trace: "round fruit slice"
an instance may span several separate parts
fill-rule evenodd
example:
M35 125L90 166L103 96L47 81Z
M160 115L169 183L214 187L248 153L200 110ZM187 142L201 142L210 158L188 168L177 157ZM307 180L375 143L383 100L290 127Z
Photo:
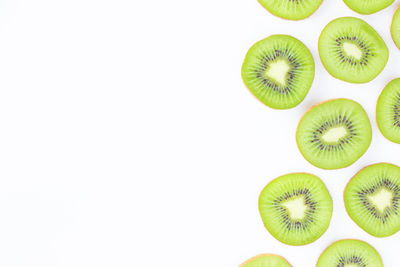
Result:
M324 169L337 169L346 167L352 164L364 154L370 145L372 136L372 129L367 115L361 105L354 101L347 99L335 99L320 104L310 109L302 118L298 126L296 136L298 148L306 160L315 166Z
M395 0L343 0L344 2L349 8L358 13L367 15L375 13L391 5L394 1Z
M391 141L396 143L400 143L400 77L391 81L383 90L378 100L376 113L377 119L377 123L380 130L384 137Z
M334 77L344 81L355 83L365 83L374 79L383 69L387 62L389 53L386 45L383 40L375 30L368 24L361 19L350 17L344 17L333 20L325 27L320 36L319 41L319 54L322 62L327 71Z
M245 84L256 97L267 106L278 109L286 109L291 108L299 104L306 96L312 84L314 77L314 61L311 54L305 45L295 38L287 35L273 35L256 43L249 50L244 61L242 68L242 77Z
M317 263L316 267L380 267L384 266L381 258L378 252L371 246L363 241L347 239L338 241L329 246L321 255Z
M295 0L297 1L289 0L278 0L280 1L272 0L259 0L260 3L270 12L276 16L286 19L293 20L299 20L307 18L315 12L321 4L323 0Z
M267 230L278 240L286 244L293 245L304 245L312 242L318 239L327 229L330 223L332 212L332 200L330 194L321 180L317 177L313 175L304 173L294 173L278 177L267 185L262 192L259 198L259 210L264 224Z
M288 262L287 260L280 256L272 254L263 254L254 257L241 264L239 267L292 267Z
M391 28L391 32L392 38L398 48L400 49L400 12L400 8L398 8L394 15L392 22Z
M368 233L377 237L384 237L392 235L400 230L400 167L391 164L383 163L367 166L354 176L345 189L344 197L346 209L349 215L355 223Z

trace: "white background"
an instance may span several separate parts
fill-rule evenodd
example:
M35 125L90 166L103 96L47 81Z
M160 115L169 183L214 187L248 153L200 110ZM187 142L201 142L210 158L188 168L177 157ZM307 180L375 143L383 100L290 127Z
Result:
M80 267L95 266L235 266L258 253L276 253L285 257L296 267L314 266L320 253L330 244L338 239L355 238L369 242L380 252L386 267L398 267L399 234L381 239L370 236L355 225L345 212L342 195L346 183L361 167L378 162L389 162L400 165L400 146L389 142L379 133L374 116L376 100L385 84L400 75L400 52L390 38L390 21L399 1L377 14L363 17L348 9L341 0L326 0L313 16L300 22L287 21L270 15L256 0L151 1L125 0L0 0L0 266ZM302 247L287 246L277 241L264 229L257 207L259 193L268 182L280 175L299 171L312 173L322 178L334 199L334 212L329 230L316 242ZM353 98L365 107L373 125L373 141L367 153L353 165L343 170L326 171L314 167L304 160L296 147L295 130L300 117L309 107L322 101L339 97ZM243 85L240 74L241 65L247 50L253 43L272 34L290 34L304 42L313 54L316 65L315 81L307 97L298 107L285 111L272 110L255 99ZM322 67L317 51L317 41L320 32L329 21L339 16L353 16L362 18L372 25L384 39L390 51L389 64L373 82L360 85L346 83L332 78Z

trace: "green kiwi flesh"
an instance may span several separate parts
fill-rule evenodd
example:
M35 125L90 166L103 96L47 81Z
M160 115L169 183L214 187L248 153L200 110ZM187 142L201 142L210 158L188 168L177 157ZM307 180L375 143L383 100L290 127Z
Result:
M358 13L367 15L375 13L391 5L394 1L395 0L343 0L344 2L349 8Z
M379 254L373 247L363 241L347 239L338 241L329 246L321 255L317 263L316 267L380 267L384 266L381 258Z
M391 141L396 143L400 143L400 77L391 81L383 90L379 98L377 103L376 114L377 123L380 130L384 137Z
M242 68L242 77L246 86L256 98L269 107L277 109L288 109L297 106L306 96L313 82L315 69L313 57L305 45L295 38L287 35L273 35L258 42L251 47L247 53Z
M324 169L337 169L346 167L352 164L362 156L366 151L371 143L372 131L368 117L361 105L354 101L347 99L334 99L320 104L312 108L304 115L299 124L297 129L296 138L298 147L305 159L315 166Z
M323 0L278 0L280 1L272 0L259 0L260 4L264 7L270 12L276 16L286 19L293 20L299 20L307 18L315 12L321 4Z
M353 177L347 186L344 193L344 198L346 209L349 215L355 223L368 233L377 237L384 237L392 235L400 230L400 167L392 164L383 163L379 163L364 168Z
M393 18L391 26L391 32L392 38L398 48L400 48L400 12L400 8L398 8L393 17Z
M272 254L261 254L250 259L240 265L239 267L292 267L288 262L287 260L280 256Z
M320 58L327 71L334 77L341 80L353 83L365 83L374 79L383 69L387 62L389 54L386 44L376 31L368 24L364 21L360 19L352 17L343 17L331 21L323 30L320 36L318 45Z
M323 182L317 177L313 175L304 173L293 173L278 177L269 183L262 191L259 198L259 211L265 227L277 240L289 245L303 245L308 244L318 239L327 229L330 223L332 212L332 200L330 195Z

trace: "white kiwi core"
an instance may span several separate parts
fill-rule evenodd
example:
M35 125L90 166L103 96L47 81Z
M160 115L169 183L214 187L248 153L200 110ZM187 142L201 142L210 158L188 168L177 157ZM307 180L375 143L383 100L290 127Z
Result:
M287 61L286 61L282 59L279 59L275 61L270 63L265 73L266 76L271 79L282 85L286 85L287 76L290 69L290 66Z
M347 135L347 129L343 126L338 126L340 127L335 127L331 128L325 133L322 136L323 141L327 142L328 143L337 143L339 140Z
M288 212L289 216L292 220L301 220L305 217L307 208L307 206L305 203L303 195L292 199L290 199L282 203L282 206L286 208Z
M344 267L358 267L358 265L352 264L345 264Z
M382 213L384 212L386 208L390 207L392 202L393 197L393 193L390 191L384 188L383 188L376 193L372 195L368 196L369 201Z
M343 49L346 55L352 57L357 58L355 59L360 60L362 57L362 50L356 45L352 43L348 42L344 42L343 45Z

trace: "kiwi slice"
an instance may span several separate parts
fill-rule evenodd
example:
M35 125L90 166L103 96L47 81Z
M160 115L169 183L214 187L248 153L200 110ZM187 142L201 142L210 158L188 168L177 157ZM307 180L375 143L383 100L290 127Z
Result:
M298 105L306 96L313 82L315 69L313 57L310 52L304 44L295 38L287 35L273 35L256 43L249 50L244 61L242 68L242 77L245 84L254 95L262 102L269 107L277 109L288 109Z
M334 99L320 104L310 109L302 118L298 126L296 136L298 148L306 160L315 166L324 169L337 169L346 167L352 164L364 154L370 145L372 136L372 129L367 115L361 105L354 101L347 99Z
M384 137L391 141L396 143L400 143L400 77L391 81L383 90L378 100L377 104L376 117L378 126L380 130Z
M239 267L292 267L287 260L282 257L278 255L270 254L261 254L250 259L241 264Z
M299 20L304 19L310 16L318 9L322 2L322 0L278 0L280 1L274 0L259 0L262 6L274 15L285 19L294 20Z
M294 173L279 177L270 182L262 191L259 198L259 210L264 224L267 230L278 240L286 244L293 245L304 245L312 242L318 239L327 229L330 223L332 212L332 200L330 195L323 182L317 177L313 175L304 173Z
M398 8L393 17L392 23L391 26L391 32L392 38L398 48L400 49L400 12L400 8Z
M358 13L367 15L375 13L391 5L394 1L395 0L343 0L344 2L349 8Z
M364 21L360 19L352 17L343 17L331 21L323 30L320 36L318 45L320 58L325 68L332 76L341 80L353 83L365 83L374 79L383 69L387 62L389 53L386 45L383 40L375 30L368 24Z
M377 237L384 237L392 235L400 230L400 167L392 164L382 163L367 166L354 176L348 184L344 193L344 198L346 209L349 215L355 223L368 233Z
M382 267L384 266L381 258L378 252L371 246L365 242L358 240L347 239L338 241L329 246L321 255L317 263L316 267Z

